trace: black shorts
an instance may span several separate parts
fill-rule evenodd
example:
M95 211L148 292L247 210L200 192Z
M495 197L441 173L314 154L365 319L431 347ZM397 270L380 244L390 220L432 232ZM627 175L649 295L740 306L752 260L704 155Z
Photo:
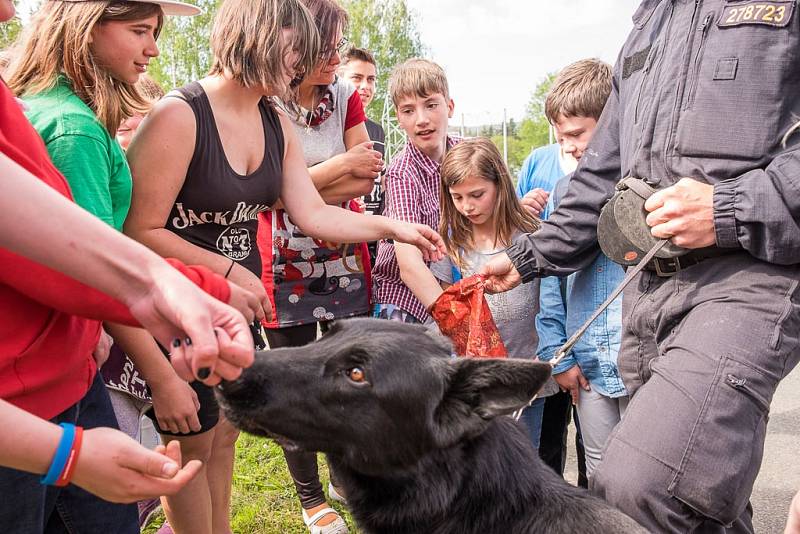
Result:
M201 429L196 432L182 433L169 431L160 427L154 408L152 407L145 413L153 422L156 429L160 434L175 436L177 437L199 435L213 429L219 421L219 406L214 394L213 387L208 386L199 381L194 381L189 384L197 395L200 404L200 408L197 413Z
M197 395L200 407L197 413L201 428L198 432L180 433L175 433L160 427L154 407L152 407L144 413L152 420L157 431L161 434L175 436L179 437L184 436L190 436L202 434L214 428L219 421L219 406L214 394L213 387L208 386L199 381L194 381L189 384ZM169 353L159 343L159 347L167 359L169 359Z

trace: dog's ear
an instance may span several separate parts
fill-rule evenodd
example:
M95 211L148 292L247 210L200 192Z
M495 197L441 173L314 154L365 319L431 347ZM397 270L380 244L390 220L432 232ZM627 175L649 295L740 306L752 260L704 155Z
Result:
M441 446L447 446L464 437L472 437L483 432L491 419L497 416L510 414L528 404L543 385L551 374L552 367L544 363L515 359L485 359L460 358L447 361L448 375L444 395L436 411L437 441Z

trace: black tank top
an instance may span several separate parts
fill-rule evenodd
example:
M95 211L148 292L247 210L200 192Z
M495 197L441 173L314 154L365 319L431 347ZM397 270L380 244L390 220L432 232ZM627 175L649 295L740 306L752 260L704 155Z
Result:
M261 276L261 260L256 241L258 221L257 214L270 208L277 200L281 192L284 139L278 115L265 98L258 104L262 119L265 142L263 161L257 170L246 176L240 175L231 168L225 155L208 98L200 83L194 82L177 90L180 95L171 95L186 101L193 111L196 119L196 131L195 148L182 189L178 194L165 227L191 243L237 262L257 276Z

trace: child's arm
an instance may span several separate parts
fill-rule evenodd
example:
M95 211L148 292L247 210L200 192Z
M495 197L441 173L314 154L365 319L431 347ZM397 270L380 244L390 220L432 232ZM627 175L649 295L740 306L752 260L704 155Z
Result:
M156 414L160 427L174 433L198 432L201 428L197 413L199 406L196 395L188 383L179 377L152 337L145 330L107 322L105 326L117 344L135 363L151 390Z
M444 290L425 263L421 252L414 246L395 242L394 247L402 281L427 310Z

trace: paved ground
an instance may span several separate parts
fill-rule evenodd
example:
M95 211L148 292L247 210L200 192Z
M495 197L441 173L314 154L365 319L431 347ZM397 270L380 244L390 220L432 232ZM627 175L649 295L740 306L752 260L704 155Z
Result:
M800 488L800 370L796 370L783 381L777 392L772 404L768 433L761 471L754 488L752 499L756 532L760 534L783 534L789 505L793 496ZM575 483L577 476L574 447L569 458L565 476L570 482ZM574 443L574 437L570 436L569 443Z

